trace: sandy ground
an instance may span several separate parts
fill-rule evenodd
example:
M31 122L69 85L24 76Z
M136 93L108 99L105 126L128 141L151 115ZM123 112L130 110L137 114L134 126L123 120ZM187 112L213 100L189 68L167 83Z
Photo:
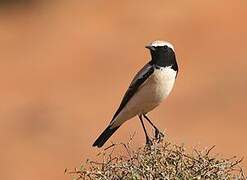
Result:
M92 157L99 151L90 145L109 122L133 76L149 59L149 52L143 47L148 43L156 39L163 39L171 41L175 46L180 69L175 87L169 98L150 114L155 123L166 132L168 140L177 143L184 143L189 147L198 146L205 147L216 145L215 151L224 157L239 156L247 156L247 145L246 141L247 131L246 111L247 101L246 91L247 85L247 54L246 49L247 35L247 1L236 0L226 1L218 1L210 0L205 2L193 0L185 1L125 1L91 1L85 2L60 0L48 3L36 1L17 5L0 4L0 162L0 178L7 180L34 180L71 179L63 174L64 168L72 168L77 166L88 157ZM135 118L128 122L113 136L112 141L128 141L130 134L136 132L135 141L136 146L141 146L144 142L144 135L138 119ZM244 159L243 165L247 170L247 161Z

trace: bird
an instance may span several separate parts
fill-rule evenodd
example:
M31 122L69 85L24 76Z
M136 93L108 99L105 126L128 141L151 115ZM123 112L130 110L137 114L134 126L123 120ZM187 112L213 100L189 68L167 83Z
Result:
M151 60L135 75L126 92L123 97L118 109L113 116L112 119L107 127L96 140L93 144L93 147L102 147L106 142L122 124L133 117L138 116L140 120L141 124L143 128L146 140L146 145L152 145L152 141L148 135L146 128L144 124L143 118L154 128L155 132L155 139L159 140L164 137L163 133L155 126L147 115L151 111L159 105L170 93L175 83L178 73L178 66L175 54L175 50L173 45L169 41L155 40L147 45L146 48L149 49L151 56Z

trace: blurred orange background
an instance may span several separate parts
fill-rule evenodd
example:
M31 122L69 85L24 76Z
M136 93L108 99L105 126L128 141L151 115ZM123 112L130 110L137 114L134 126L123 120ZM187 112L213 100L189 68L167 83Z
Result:
M7 180L31 180L70 179L69 175L64 175L64 169L77 167L89 157L94 157L99 150L91 147L92 143L110 121L121 100L123 95L135 73L150 59L149 52L143 47L148 43L157 39L167 40L173 43L175 47L180 70L174 90L167 100L152 112L150 116L157 125L166 132L167 139L174 143L185 143L187 147L199 146L206 147L216 145L215 151L225 157L240 156L247 156L247 127L246 114L247 98L246 94L247 80L247 22L247 1L242 0L174 1L159 0L151 1L64 1L29 1L20 2L16 1L9 3L0 3L0 144L0 178ZM136 118L123 125L111 139L111 141L120 142L128 141L130 135L136 132L134 140L136 146L141 146L145 141L140 121ZM247 163L245 159L243 165L246 170Z

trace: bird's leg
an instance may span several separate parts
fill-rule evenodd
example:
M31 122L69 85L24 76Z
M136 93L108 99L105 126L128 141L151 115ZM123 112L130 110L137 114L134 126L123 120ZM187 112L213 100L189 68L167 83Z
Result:
M144 118L152 125L155 130L155 137L157 141L158 139L158 143L159 142L163 139L164 135L163 133L159 131L159 130L151 121L147 116L148 115L143 114Z
M148 135L143 121L142 116L143 115L139 115L139 118L141 122L145 135L146 139L146 145L152 146L151 145L153 144Z

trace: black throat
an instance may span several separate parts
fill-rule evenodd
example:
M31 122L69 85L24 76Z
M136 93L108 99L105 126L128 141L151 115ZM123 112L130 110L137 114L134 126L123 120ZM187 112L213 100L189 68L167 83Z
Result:
M175 54L173 50L174 49L169 48L169 47L165 49L161 47L156 47L156 49L151 51L152 60L150 62L151 65L155 65L156 68L165 67L171 66L172 69L176 71L178 71L178 66L176 60Z

